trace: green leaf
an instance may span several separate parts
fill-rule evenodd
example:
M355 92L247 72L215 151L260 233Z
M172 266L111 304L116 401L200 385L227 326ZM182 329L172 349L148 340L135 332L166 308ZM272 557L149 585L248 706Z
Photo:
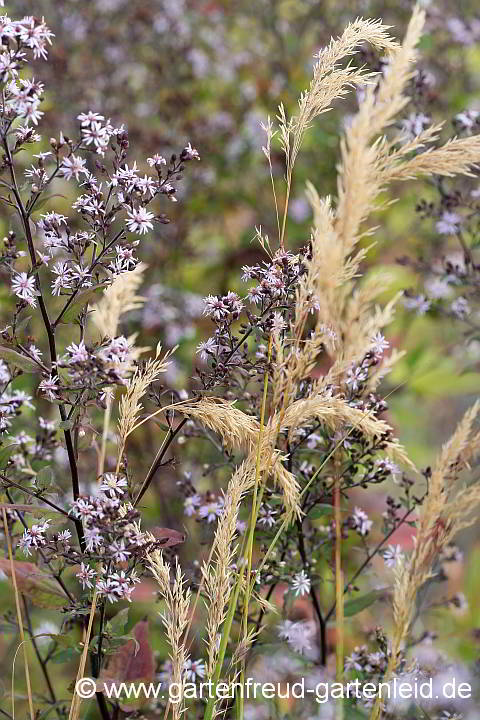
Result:
M308 518L312 520L319 519L326 515L331 514L333 510L333 506L331 504L323 503L318 503L310 510L308 514Z
M62 664L70 661L78 657L79 653L75 649L71 648L67 648L59 651L50 657L50 662L57 664Z
M0 467L4 468L7 464L10 457L18 448L18 444L14 443L0 448Z
M348 600L344 605L344 616L349 617L354 616L368 607L378 600L383 595L383 591L375 590L361 596Z
M12 349L4 346L0 346L0 357L9 364L21 369L25 372L39 372L40 368L36 362Z
M55 642L63 648L69 648L76 649L77 653L81 653L82 649L79 649L77 641L73 637L67 633L68 634L52 634L51 637Z
M74 321L87 303L94 299L96 295L100 293L107 285L107 283L101 283L101 284L78 293L76 297L69 306L63 315L60 322L65 323L69 323Z
M118 612L108 623L107 627L113 636L124 635L125 627L128 621L128 616L129 608L127 607Z
M35 483L36 487L40 493L50 488L54 481L54 473L51 466L46 466L39 470L35 478Z
M25 328L33 316L29 315L28 315L18 322L16 323L15 328L15 335L16 335Z
M19 591L31 599L32 603L38 607L49 609L59 609L63 608L69 604L68 598L61 590L59 585L48 575L37 568L33 563L14 560L13 563L17 586ZM12 576L12 571L11 564L8 558L0 557L0 568L10 579Z
M72 429L74 425L74 421L71 419L62 421L58 424L58 428L62 430L68 430Z

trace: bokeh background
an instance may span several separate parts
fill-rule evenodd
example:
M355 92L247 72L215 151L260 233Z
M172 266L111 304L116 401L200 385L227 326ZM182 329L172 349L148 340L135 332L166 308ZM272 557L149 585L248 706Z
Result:
M195 346L211 334L209 319L202 316L202 296L241 289L240 267L262 259L258 246L252 242L256 224L273 237L275 225L268 170L261 148L265 138L259 123L275 113L279 101L292 111L300 91L308 85L314 53L358 16L379 17L401 38L413 5L403 0L131 0L10 0L6 3L9 16L43 15L56 36L47 62L38 62L34 73L46 84L45 116L40 127L46 148L50 134L75 132L77 114L91 109L129 127L131 157L141 165L156 152L167 156L191 141L201 154L202 162L189 164L177 203L168 206L171 223L143 239L139 255L148 265L143 293L147 299L143 310L130 314L124 332L140 332L139 345L179 346L168 382L179 388L189 387L198 359ZM400 305L395 323L387 332L391 344L408 351L385 382L392 422L418 467L426 467L480 388L480 338L466 337L463 325L448 318L414 315ZM476 1L424 0L428 18L419 68L428 76L428 92L414 99L408 111L426 111L435 120L445 119L445 136L453 134L453 116L466 109L480 109L480 18ZM398 201L377 215L378 233L364 269L388 265L393 280L391 293L418 286L418 277L396 261L402 256L428 256L440 243L433 220L423 220L414 209L420 198L433 199L436 191L431 184L419 181L391 189ZM297 163L288 227L289 246L303 245L309 236L310 210L303 191L307 178L324 194L335 193L339 141L344 123L356 107L355 94L320 119L308 135ZM452 585L463 588L471 602L467 614L449 616L448 636L467 660L476 657L475 629L480 626L480 612L473 601L480 591L478 529L460 540L467 550L465 566L452 574ZM145 511L148 523L177 527L183 512L175 481L184 473L212 460L205 443L195 447L195 455L165 469L149 493ZM130 448L140 476L147 470L158 429L150 423L134 436ZM182 550L190 562L206 537L184 518L191 537ZM65 183L64 196L55 199L57 211L68 213L70 188ZM0 655L10 662L11 647L7 636L0 638ZM0 600L7 607L13 602L5 583L0 583ZM373 510L383 496L361 497L364 508ZM273 156L276 178L284 172L279 149ZM0 291L3 310L7 311L11 301L6 284ZM147 592L132 616L141 617ZM38 611L35 622L48 621L48 613ZM0 229L5 233L7 225L0 215ZM373 620L365 613L365 627ZM466 180L474 189L478 180ZM202 487L201 476L194 479Z

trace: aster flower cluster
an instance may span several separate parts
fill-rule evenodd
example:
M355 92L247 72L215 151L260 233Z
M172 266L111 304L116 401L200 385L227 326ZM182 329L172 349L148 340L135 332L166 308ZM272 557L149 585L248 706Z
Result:
M290 648L295 652L301 655L312 649L312 645L314 641L315 628L310 622L304 621L299 621L295 622L288 620L284 620L278 627L278 634L281 639L286 640Z
M455 178L435 177L434 181L437 197L433 200L420 199L416 208L419 217L424 221L424 225L436 239L431 251L421 258L406 256L398 258L399 263L413 269L419 279L418 287L404 289L404 305L406 309L420 316L427 315L437 318L447 318L461 322L468 342L478 329L478 285L479 261L477 255L477 242L480 192L477 177L474 173L470 178ZM467 137L479 134L479 111L472 108L466 108L451 119L452 135ZM431 98L427 92L419 96L418 106L427 108ZM417 124L425 121L426 128L429 118L420 110L414 117Z
M242 267L242 281L247 282L254 281L258 284L251 287L242 299L236 292L231 291L223 296L207 296L204 300L204 315L210 317L216 327L214 335L198 345L197 350L201 360L209 366L209 371L198 370L204 388L211 388L216 385L229 383L238 384L240 375L244 379L263 371L266 356L261 352L262 343L258 342L256 355L252 357L248 351L247 338L252 335L258 339L269 333L272 328L276 328L279 332L286 328L283 317L285 309L293 305L297 283L304 271L302 259L308 248L296 254L280 250L275 252L270 262ZM261 234L261 229L257 229L257 236L265 242ZM239 319L245 313L245 321L239 323ZM311 299L313 310L315 307L315 298Z
M72 533L67 529L55 534L50 531L50 520L35 523L25 529L18 543L26 556L41 548L45 560L54 559L68 565L78 565L80 559L80 568L76 575L84 590L96 587L97 593L111 603L124 599L131 601L131 595L136 584L140 581L136 570L145 560L146 554L162 546L163 542L152 535L140 529L140 513L123 497L127 491L127 481L124 476L113 473L104 473L96 495L82 496L72 503L69 515L82 523L84 543L84 550L80 554L72 544Z
M136 162L128 163L128 132L123 125L116 126L100 112L90 111L77 115L78 135L75 140L61 132L46 143L35 129L42 117L43 84L20 75L31 57L45 60L53 35L43 20L30 16L16 22L5 15L0 18L2 103L0 110L0 132L3 151L0 168L6 195L1 200L16 208L22 227L22 242L13 230L4 238L0 254L2 271L10 274L10 285L16 304L11 323L2 330L3 351L0 372L3 393L0 406L0 432L10 431L21 411L34 408L31 396L16 387L16 380L25 371L40 377L37 387L39 396L60 407L61 422L65 424L69 461L73 468L71 429L82 415L81 407L92 402L104 408L112 386L125 383L136 362L127 338L120 333L96 342L86 341L85 332L89 301L97 299L102 291L118 277L134 269L137 264L135 250L141 236L168 221L166 215L150 205L163 199L175 200L177 185L188 162L200 159L197 151L189 142L179 154L165 158L157 152L144 163L150 172L141 172ZM46 440L41 428L34 443L23 443L8 461L16 467L31 468L32 476L37 474L33 461L49 458L54 447L52 438ZM74 183L79 189L70 215L56 210L50 199L46 202L45 193L67 182ZM44 325L46 352L40 341L29 334L27 311L39 311ZM78 339L61 347L58 340L58 330L69 323L77 323L80 331ZM29 155L33 161L25 166L23 159Z
M19 416L24 408L28 408L32 409L34 407L31 401L32 397L20 390L15 390L11 392L4 390L1 397L0 410L0 433L5 433L12 425L13 420L18 416Z

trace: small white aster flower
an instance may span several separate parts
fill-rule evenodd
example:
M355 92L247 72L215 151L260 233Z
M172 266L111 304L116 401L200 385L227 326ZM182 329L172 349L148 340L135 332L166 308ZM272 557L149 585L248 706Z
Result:
M62 543L68 543L72 536L72 534L69 529L62 531L58 534L58 541Z
M82 173L87 176L89 172L85 166L86 160L73 154L71 156L64 158L60 167L60 172L65 179L70 180L73 176L78 182L80 173Z
M402 128L408 140L412 140L425 130L431 122L431 118L423 113L411 113L408 117L402 121Z
M187 156L189 159L193 159L200 160L200 157L198 151L194 148L192 146L190 141L184 149L184 152Z
M95 526L91 527L85 527L84 532L86 545L86 549L91 552L103 545L103 540L102 536L98 527Z
M194 515L198 507L201 503L202 499L197 493L186 498L184 502L184 511L185 515L190 516Z
M371 338L372 348L375 355L383 355L384 351L388 348L390 344L380 332L378 332Z
M222 514L223 510L223 504L218 501L213 501L200 506L198 513L200 517L207 520L208 523L212 523Z
M299 622L294 622L289 620L285 620L277 626L279 637L287 641L292 650L302 655L306 651L311 649L312 630L310 623L301 621Z
M114 561L118 563L127 561L131 553L125 547L125 543L123 539L112 542L108 548L108 552L113 556Z
M89 125L93 122L99 122L105 120L104 116L95 112L90 111L87 113L82 113L77 116L77 119L80 120L81 125L85 127Z
M166 159L162 156L158 154L155 154L154 156L147 158L147 163L152 167L156 165L166 165Z
M103 492L107 492L108 491L116 493L120 495L124 495L124 488L128 488L128 484L126 478L117 476L115 473L105 473L103 477L102 482L99 489Z
M191 660L190 658L185 661L184 665L184 669L185 675L187 681L194 682L198 679L204 679L206 671L205 664L202 659L195 660Z
M148 230L153 229L153 225L152 221L155 215L142 206L140 206L127 211L129 219L126 222L128 228L130 232L135 232L138 234L146 234Z
M16 295L26 301L31 307L36 307L35 292L36 291L35 284L35 276L30 276L25 272L21 272L14 275L12 279L12 289L15 294Z
M356 507L354 510L353 519L356 531L361 535L364 536L368 534L372 527L373 523L368 517L368 515L360 508Z
M51 400L55 400L57 396L59 377L50 375L49 377L43 379L37 388L44 393L47 398Z
M274 516L278 513L272 509L264 505L261 505L258 515L258 524L269 528L273 527L276 521Z
M309 593L311 588L311 581L310 579L303 569L300 572L295 574L292 579L291 586L296 596L302 596Z
M212 336L205 341L199 343L196 350L197 354L200 354L201 359L206 362L210 356L211 358L212 354L214 354L217 347L216 341Z
M387 549L384 551L383 556L386 566L392 568L396 566L398 562L402 560L404 556L400 545L389 545Z
M87 565L81 562L81 569L76 575L79 581L82 585L83 589L94 587L92 581L96 575L96 571L91 568Z
M454 119L456 125L469 134L471 133L478 121L480 112L472 109L468 109L464 111L457 114Z
M406 297L404 300L404 305L406 309L411 310L415 310L419 316L424 315L429 310L431 305L431 301L427 299L422 293L417 296L411 297Z
M454 300L451 304L450 308L454 315L461 319L466 318L470 314L471 310L470 306L468 302L464 297L460 296Z
M436 229L439 234L447 234L449 235L456 234L460 228L463 221L461 216L456 213L448 211L444 211L442 215L440 220L437 221L436 225Z
M287 326L282 316L279 312L275 312L273 317L272 324L272 330L274 334L278 336Z
M84 362L88 360L90 356L90 354L85 345L83 339L78 345L73 343L66 348L67 352L70 356L69 359L72 363L79 362Z

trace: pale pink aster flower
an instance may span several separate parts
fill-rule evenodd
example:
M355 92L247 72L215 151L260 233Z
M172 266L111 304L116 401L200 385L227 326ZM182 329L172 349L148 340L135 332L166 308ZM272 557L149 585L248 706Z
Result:
M90 354L85 345L83 339L78 345L73 343L66 348L67 352L70 356L69 359L72 363L79 362L84 362L88 360L90 356Z
M155 215L142 206L137 207L127 211L129 218L126 222L128 228L130 232L135 232L138 234L146 234L148 230L153 229L153 225L152 221Z
M89 588L89 589L93 587L92 579L96 576L96 571L91 568L87 565L81 562L81 569L76 575L79 581L82 585L83 589Z
M380 332L378 332L371 338L372 348L375 355L383 355L384 351L388 348L390 344Z
M166 159L162 156L158 154L155 154L154 156L147 158L147 163L152 167L156 165L166 165Z
M99 114L95 112L90 111L87 113L82 113L77 116L77 119L80 120L82 126L87 126L94 122L99 122L105 120L104 116Z
M387 549L384 551L383 556L386 566L392 568L396 566L398 562L402 560L404 556L400 545L389 545Z
M184 149L184 152L187 156L189 159L193 159L200 160L200 157L198 151L194 148L192 146L190 141Z
M27 302L31 307L36 307L35 292L35 276L30 276L25 272L20 272L13 276L12 281L12 289L15 294Z
M196 660L189 659L185 660L184 667L185 677L187 681L194 682L198 679L203 679L205 676L206 670L204 661L200 659Z
M187 497L184 502L184 511L185 515L190 516L194 515L198 507L201 503L201 498L199 494L194 494L194 495Z
M79 174L82 173L88 176L88 171L85 166L86 160L73 154L72 155L63 159L60 169L61 173L66 180L70 180L73 176L77 180L79 180Z
M48 399L53 400L57 399L58 385L59 380L58 376L53 376L51 374L48 378L44 378L39 385L38 389L44 393Z

